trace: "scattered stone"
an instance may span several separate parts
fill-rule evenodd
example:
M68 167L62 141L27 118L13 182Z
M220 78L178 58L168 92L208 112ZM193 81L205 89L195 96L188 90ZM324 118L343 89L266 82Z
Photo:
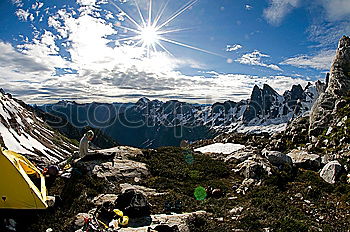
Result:
M236 169L233 171L241 173L246 179L258 179L262 177L262 175L266 174L271 175L272 173L272 168L269 162L265 159L256 155L252 157L237 165Z
M305 151L295 149L286 155L289 156L292 160L293 164L298 167L308 169L317 169L320 167L321 163L321 158L320 156L315 154L311 154Z
M97 206L98 206L102 205L107 202L114 203L115 201L118 197L118 195L114 194L99 194L99 195L95 197L92 201L92 203Z
M326 181L327 183L334 184L339 176L342 169L342 165L337 161L331 161L324 166L320 173L320 177Z
M166 193L156 193L158 192L154 189L153 189L138 185L134 185L126 183L118 185L121 187L121 192L125 192L126 190L130 189L138 191L142 193L146 196L151 196L162 195Z
M229 213L233 215L236 215L242 212L244 208L240 206L239 206L237 207L236 207L230 210Z
M265 148L262 152L262 155L266 158L267 158L269 162L273 165L278 166L285 164L289 164L290 165L292 164L292 160L290 156L287 155L277 151L270 151L266 149Z
M295 193L295 197L302 199L303 197L304 196L300 193L297 193L296 195Z

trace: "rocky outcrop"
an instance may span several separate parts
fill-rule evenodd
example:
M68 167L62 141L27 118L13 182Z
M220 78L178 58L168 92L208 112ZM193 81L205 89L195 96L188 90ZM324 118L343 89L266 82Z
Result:
M149 176L150 174L147 168L146 164L129 159L134 158L138 156L142 155L142 151L136 148L120 146L114 148L96 151L96 153L86 157L84 161L80 164L88 171L92 174L100 178L104 178L111 181L117 180L122 181L138 180Z
M312 109L310 116L310 120L309 135L316 137L320 135L332 124L337 121L337 106L340 101L345 98L350 96L350 38L344 35L339 42L338 47L335 58L330 71L329 78L329 82L325 92L320 95L318 99L315 103ZM343 108L347 104L342 104Z

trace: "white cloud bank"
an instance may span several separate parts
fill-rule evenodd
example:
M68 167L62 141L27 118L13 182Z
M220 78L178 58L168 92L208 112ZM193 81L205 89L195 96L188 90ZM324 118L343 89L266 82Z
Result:
M269 7L264 10L264 15L268 22L274 25L279 25L287 14L291 12L294 8L298 7L299 3L299 0L270 0L270 2Z
M242 57L237 59L236 62L238 62L242 64L252 65L255 66L259 66L268 68L272 69L276 71L283 71L280 67L274 64L267 64L262 61L262 58L267 58L271 56L264 54L257 50L256 50L251 53L244 54Z
M341 20L349 17L350 13L350 0L308 0L304 1L296 0L269 0L269 7L264 10L264 15L268 22L275 25L279 25L286 16L294 9L298 7L303 6L310 8L310 9L316 5L321 6L327 17L329 21L334 21Z
M320 70L329 70L332 63L335 55L335 51L333 50L325 50L327 51L322 51L315 55L314 56L302 55L287 59L280 63L280 64L285 65L291 65L296 67L305 68L312 68Z

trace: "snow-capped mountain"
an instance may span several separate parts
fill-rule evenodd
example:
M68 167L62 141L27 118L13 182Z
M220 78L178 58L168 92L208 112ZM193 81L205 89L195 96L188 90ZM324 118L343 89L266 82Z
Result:
M238 102L228 101L211 105L205 105L191 104L174 100L164 102L157 100L150 100L144 97L134 104L105 104L101 103L79 104L72 102L62 102L40 108L57 115L63 116L74 125L78 125L77 118L90 126L99 128L122 144L144 147L153 147L169 145L178 145L182 139L190 140L205 139L218 133L229 132L267 132L271 133L283 130L289 120L309 111L319 94L321 82L315 84L309 84L304 88L300 85L295 85L288 91L281 95L266 84L261 88L254 86L250 99Z
M31 107L18 100L14 99L10 94L6 94L1 88L0 95L0 145L5 148L25 155L31 159L38 163L50 163L59 161L70 155L72 150L74 147L69 140L62 136L59 132L55 131L36 115Z

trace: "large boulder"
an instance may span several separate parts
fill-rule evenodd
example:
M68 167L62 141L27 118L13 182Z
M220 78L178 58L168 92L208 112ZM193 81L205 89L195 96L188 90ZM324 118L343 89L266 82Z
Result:
M93 166L92 173L101 178L106 178L112 180L135 180L133 179L138 178L140 179L148 177L150 174L147 168L146 164L130 160L128 160L114 159L113 161L100 163Z
M320 173L320 177L328 183L333 184L335 183L340 174L342 170L342 165L337 161L331 161L324 166Z
M306 151L304 151L295 149L293 150L287 154L292 160L293 164L297 167L308 169L314 169L318 170L320 168L321 164L321 158L319 155L315 154L311 154Z
M262 154L272 165L279 166L286 164L288 165L292 165L292 161L291 157L283 153L276 151L270 151L266 149L265 148L262 152Z
M272 169L271 165L268 161L268 160L262 157L255 155L254 156L237 165L235 170L234 171L239 173L245 177L247 179L260 179L265 175L271 175L272 173Z

